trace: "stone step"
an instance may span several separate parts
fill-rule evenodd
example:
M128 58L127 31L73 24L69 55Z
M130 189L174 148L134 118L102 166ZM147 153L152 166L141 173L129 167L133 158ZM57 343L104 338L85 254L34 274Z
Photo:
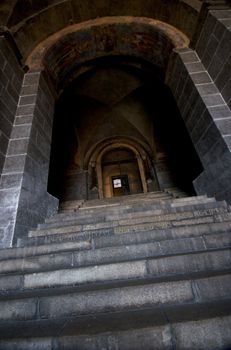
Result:
M116 232L112 229L96 230L85 233L70 233L58 234L46 236L41 236L23 239L18 239L18 247L38 246L54 244L65 244L71 241L72 242L78 243L83 241L85 246L90 241L96 248L103 247L130 244L135 244L149 242L159 240L173 239L189 237L196 237L201 235L205 236L217 233L221 234L222 233L231 232L231 222L216 222L218 223L201 224L163 229L151 229L149 224L146 225L147 230L145 231L136 230L136 226L129 232Z
M207 236L203 236L168 239L162 237L158 240L151 240L145 243L135 244L132 241L122 246L120 240L118 245L106 247L97 247L97 242L73 242L73 244L59 244L54 247L53 245L37 246L33 250L29 247L13 249L14 253L10 250L11 256L4 251L0 255L0 274L20 272L27 272L53 270L59 268L69 268L78 266L87 266L97 264L111 263L123 261L133 261L139 259L168 256L173 255L200 252L213 250L226 249L231 246L231 238L229 233L220 233ZM117 242L111 242L115 244Z
M80 208L90 208L110 206L122 205L125 203L134 203L139 201L143 201L143 202L152 200L171 199L174 197L170 194L166 193L162 191L158 191L156 192L142 193L134 195L130 195L118 197L106 198L102 199L84 200L71 201L61 202L60 205L60 211L67 210L76 210Z
M125 211L130 208L137 207L135 206L140 206L144 208L148 206L156 205L170 201L172 201L172 196L165 196L163 200L163 198L158 198L154 199L154 200L150 198L143 200L138 200L136 199L124 202L107 203L102 201L101 199L99 203L91 204L86 202L85 204L78 208L77 208L73 206L68 208L62 209L59 210L59 213L69 213L79 211L85 212L100 211L106 210L106 212L114 212L118 211L121 212Z
M121 205L131 204L141 202L145 203L145 202L149 203L150 201L154 202L157 201L172 200L174 197L170 194L164 193L160 193L160 194L136 196L117 197L113 198L113 201L108 201L108 199L86 200L80 207L80 209L89 208L93 208L106 206Z
M164 189L164 192L171 195L175 198L179 198L188 197L188 194L177 187L172 187Z
M77 242L71 241L55 243L51 243L47 244L30 246L16 247L5 249L0 250L0 261L4 260L23 259L23 260L28 257L35 257L36 260L38 255L48 255L53 256L54 252L60 254L63 252L77 251L91 249L92 245L91 240L82 240ZM21 261L19 265L21 267ZM45 263L48 264L48 261ZM18 261L19 264L19 260Z
M84 205L93 204L93 205L102 203L102 202L106 204L113 203L120 203L132 201L143 200L147 200L150 198L154 199L157 198L161 198L161 197L165 198L165 196L169 196L166 192L162 191L156 191L154 192L140 193L115 197L106 198L100 199L93 199L84 201Z
M61 226L61 224L56 227L51 228L47 225L49 227L42 229L32 230L28 232L28 237L34 237L54 235L58 234L62 234L77 233L86 234L90 231L99 231L110 230L116 234L131 232L141 232L158 229L171 228L183 226L191 226L199 224L205 224L231 220L231 213L225 213L205 215L207 211L205 212L195 212L195 217L192 212L188 212L175 214L171 214L149 217L145 217L136 219L128 220L118 220L107 222L103 222L91 224L82 224L67 225Z
M231 211L231 210L225 201L221 201L217 202L213 199L210 198L205 204L203 201L192 205L187 205L183 204L180 206L172 207L171 205L172 203L165 204L164 206L160 204L158 205L144 207L140 205L138 206L130 206L126 208L126 210L121 211L117 210L113 212L108 212L104 210L87 212L81 211L72 212L64 213L59 213L45 220L45 223L49 224L54 223L54 224L58 223L65 222L78 219L85 223L85 222L90 223L104 221L111 221L114 219L130 219L139 217L166 214L176 213L184 211L191 211L211 209L222 208L225 210Z
M231 337L231 332L229 332L231 321L231 317L223 315L216 316L209 319L205 318L190 320L183 319L184 322L175 322L174 310L168 310L168 318L159 312L158 317L163 320L161 325L155 325L156 314L156 309L155 314L148 311L143 311L143 313L132 313L129 315L123 314L120 321L114 316L113 322L106 316L100 321L95 319L95 323L108 325L107 332L103 332L102 328L98 327L100 333L95 334L91 334L91 329L95 329L92 318L82 323L81 326L88 330L88 334L73 335L74 331L74 325L70 322L68 323L70 331L68 336L58 336L42 338L38 337L31 338L31 334L25 338L25 329L23 334L17 333L20 338L14 339L4 339L0 340L0 349L3 350L48 350L72 350L76 349L89 350L116 350L164 350L173 349L208 350L208 344L211 344L210 350L226 349L230 349ZM7 328L5 336L10 337L11 330ZM139 320L141 324L141 318L143 323L141 328L136 328ZM115 329L115 324L118 328L118 324L121 325L121 330ZM201 314L203 311L198 309L196 313ZM75 324L76 329L80 329L77 322ZM187 314L182 310L181 314Z
M78 260L78 266L82 266L96 263L97 264L112 262L117 262L126 260L132 260L151 257L159 257L164 255L168 255L218 249L223 249L231 246L231 236L229 232L225 233L212 233L202 229L191 237L183 232L178 232L178 236L173 232L169 232L165 234L159 232L155 235L148 233L142 235L138 234L127 234L119 236L103 237L97 237L89 241L65 242L56 243L9 249L0 251L0 270L4 273L21 270L22 271L35 271L40 269L44 270L48 268L53 269L72 266L73 262Z
M173 202L183 202L187 201L192 203L197 202L201 200L211 200L205 195L199 196L195 196L183 198L172 198L174 197L165 193L161 193L159 196L155 195L151 196L143 193L141 197L133 196L116 197L107 199L100 199L83 201L81 206L79 201L76 202L76 207L74 201L69 202L61 203L61 208L65 207L65 214L69 209L73 211L84 210L82 211L93 210L101 210L105 208L107 210L114 210L118 207L121 209L128 207L134 206L155 204ZM61 212L64 209L60 209Z
M187 313L192 315L193 311L201 309L206 313L207 317L220 314L222 303L225 307L227 312L230 301L230 289L231 275L221 275L203 278L193 278L174 281L150 283L141 285L124 286L117 288L108 288L91 291L76 291L74 288L70 291L66 290L60 294L40 295L36 295L28 297L24 296L16 299L8 298L0 300L0 332L6 337L19 337L20 335L33 334L36 336L57 336L70 334L71 324L74 332L85 334L89 332L89 328L86 329L86 325L89 324L89 319L94 320L91 326L90 332L95 332L99 331L99 324L103 332L107 326L107 322L102 322L103 318L110 319L114 325L120 320L119 325L115 328L118 330L125 315L129 318L134 318L134 315L139 314L141 318L136 318L136 322L137 328L142 326L142 321L145 317L145 312L149 312L156 315L155 323L159 325L163 324L164 319L160 315L165 314L165 323L167 323L167 319L171 320L171 313L173 313L175 318L175 322L182 321L182 314ZM82 330L76 326L81 324L85 326ZM196 317L198 320L203 313L198 313Z
M33 291L33 296L36 289L39 296L39 289L52 288L63 288L73 286L77 288L84 286L84 290L93 290L103 286L103 288L120 284L120 286L145 283L149 282L168 281L172 279L177 280L183 277L185 279L198 276L208 276L220 274L229 273L231 269L231 252L228 248L223 250L206 252L182 254L165 256L161 257L130 261L124 256L117 258L120 262L103 264L99 265L91 259L85 259L85 264L90 266L80 267L84 263L84 259L79 259L78 254L74 256L73 262L69 261L69 266L62 266L63 267L52 271L50 266L39 265L39 272L26 273L24 268L23 274L17 267L17 275L10 275L9 268L7 271L1 270L0 283L0 295L6 295L6 292L13 292L17 293L17 297L22 294L25 295L25 291ZM66 256L66 261L62 258L67 265L68 261ZM40 271L42 267L46 271ZM8 275L3 275L6 271Z
M110 216L124 214L134 212L140 212L150 210L162 209L171 211L176 209L183 210L186 208L193 209L195 205L206 205L213 202L215 206L217 202L216 202L215 198L204 198L193 197L192 201L187 198L176 199L172 200L158 201L154 202L152 201L148 202L144 202L144 203L140 201L136 203L123 205L116 205L101 207L100 206L88 208L89 207L81 208L76 211L61 212L58 214L62 216L71 215L74 213L80 216L99 215L103 213L105 215L112 215ZM187 199L187 202L182 200Z
M218 202L206 196L174 199L164 197L144 200L142 194L139 198L108 201L81 202L76 210L76 203L69 203L63 213L58 214L39 226L40 230L32 231L31 236L18 241L19 247L0 251L0 349L49 349L53 350L70 349L123 349L137 350L178 348L199 349L208 349L201 346L210 329L213 333L215 346L219 337L223 334L222 344L230 346L230 334L227 330L231 305L230 283L231 259L231 216L230 209L225 202ZM219 327L225 327L226 331L220 330ZM196 333L192 339L193 329Z
M109 227L116 225L125 225L130 222L133 224L139 224L143 222L156 222L174 220L180 220L185 219L202 217L214 215L227 213L228 209L227 206L215 207L217 208L204 209L200 210L188 211L182 212L184 211L165 212L160 209L152 210L148 210L144 212L136 212L119 215L107 216L109 215L101 216L87 217L81 218L77 216L73 215L65 220L59 220L58 217L56 221L48 221L43 224L39 224L38 227L39 230L46 229L76 225L93 224L95 228L101 228L98 226L102 225L102 228L105 228L105 223L109 222Z
M61 202L59 208L60 211L68 209L72 210L77 209L75 210L79 209L80 206L82 206L85 200L73 200L75 201L71 201Z
M229 231L229 227L220 225L216 227L219 232L217 234L213 229L211 232L206 230L206 227L197 231L197 235L194 234L193 237L188 236L188 231L186 235L182 232L178 232L178 236L174 231L167 232L165 234L161 231L155 232L155 237L153 233L135 234L126 234L118 236L112 236L109 243L107 237L94 237L93 239L76 241L72 240L69 241L61 240L56 243L49 243L41 245L27 246L7 249L0 250L0 261L5 260L24 258L23 262L18 260L17 261L18 266L27 267L26 257L36 261L31 266L37 266L36 263L40 266L40 258L36 256L43 255L47 255L52 254L49 260L50 265L58 252L59 257L61 253L66 252L70 256L71 251L77 251L79 256L81 255L81 251L90 250L95 252L94 260L100 250L95 250L96 247L100 248L102 247L107 252L107 246L110 246L109 257L113 255L114 250L124 248L127 255L130 250L133 256L132 246L133 246L139 243L139 248L136 248L137 252L147 249L147 253L151 246L155 245L157 252L166 252L166 249L163 248L163 244L167 244L167 252L174 253L174 252L178 253L179 249L183 249L185 252L194 250L194 247L199 250L208 249L217 249L225 247L230 247L231 243L231 236L229 232L222 234L222 230ZM49 264L47 259L45 256L45 265ZM3 268L0 264L0 269ZM41 241L36 243L41 243Z
M116 208L116 206L123 208L123 206L133 206L146 205L164 203L162 204L169 203L186 203L184 202L193 203L201 201L213 199L204 195L200 196L196 196L183 198L173 198L171 195L163 194L159 196L158 197L146 196L139 198L137 196L133 196L135 197L128 200L126 199L128 198L121 200L117 200L114 202L108 204L107 201L102 200L98 200L93 203L90 202L92 201L86 201L83 205L79 207L79 210L83 210L85 211L88 209L99 209L103 207L107 207L109 210L112 209ZM123 198L121 197L116 197L119 198ZM214 197L213 200L215 200Z
M161 241L172 239L176 240L178 239L190 237L191 238L201 236L204 238L202 239L209 241L211 235L215 234L222 235L222 234L227 235L226 234L230 235L231 230L231 226L230 222L222 222L224 223L206 224L202 224L189 227L179 227L170 229L166 229L154 230L143 232L134 232L119 234L100 236L93 237L93 243L95 248L110 247L129 244L137 244L160 240Z

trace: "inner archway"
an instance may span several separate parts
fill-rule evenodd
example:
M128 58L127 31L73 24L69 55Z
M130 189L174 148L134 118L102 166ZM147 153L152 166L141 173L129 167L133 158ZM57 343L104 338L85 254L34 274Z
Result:
M188 44L188 38L176 28L166 23L148 18L132 17L106 17L102 20L97 19L81 24L70 26L46 39L37 46L26 61L31 70L45 69L49 75L59 96L54 125L48 191L61 200L89 199L103 197L99 176L95 176L96 170L86 162L89 152L105 140L119 138L132 140L143 147L149 156L143 156L143 170L142 191L154 191L157 186L152 184L154 177L161 190L183 184L183 189L190 193L193 192L192 182L202 169L186 131L172 97L164 83L169 60L174 48L185 48ZM188 154L194 154L193 160L188 161ZM181 147L179 140L184 141L184 148ZM172 130L175 129L174 137L168 129Z
M193 194L192 180L202 171L200 164L171 94L163 81L164 74L161 70L141 59L126 56L113 56L90 61L78 68L81 73L60 96L57 106L54 124L49 183L48 191L63 201L69 200L111 197L123 192L118 190L113 191L113 179L120 179L127 183L125 193L135 193L162 190L172 187L178 187L189 194Z
M104 153L101 159L102 174L103 192L103 196L107 198L110 197L126 195L140 193L144 190L142 185L140 172L137 160L135 153L131 150L127 148L117 147L119 148L114 148Z
M126 140L121 140L119 143L118 139L115 143L108 142L108 145L99 145L96 149L91 159L90 168L95 167L97 178L98 193L100 198L107 197L121 196L124 195L135 194L148 191L147 180L148 175L145 171L145 162L149 161L144 150L136 143ZM148 180L157 183L156 178L153 177ZM96 162L92 161L96 158ZM92 173L91 169L89 173Z

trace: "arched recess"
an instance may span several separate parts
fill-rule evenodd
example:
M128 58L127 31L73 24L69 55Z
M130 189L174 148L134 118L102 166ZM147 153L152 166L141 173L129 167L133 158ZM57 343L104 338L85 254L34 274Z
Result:
M148 17L166 22L176 27L184 33L190 38L192 38L197 22L198 13L202 2L199 0L184 0L180 1L166 0L146 0L144 5L143 0L126 0L128 1L120 0L114 1L102 0L99 2L88 0L83 1L79 0L61 0L23 1L18 0L13 12L9 18L2 13L3 21L13 32L15 39L23 57L26 57L38 43L48 36L66 27L68 24L79 23L98 17L113 16L133 16ZM12 8L16 0L10 2Z
M31 53L26 60L26 64L31 71L45 70L49 74L58 90L63 88L75 78L75 72L79 65L94 58L113 55L125 55L142 58L151 63L166 71L168 60L174 48L184 48L188 46L189 40L184 34L174 27L161 21L142 17L119 16L117 17L107 17L95 19L70 26L52 35L40 43Z
M123 16L124 17L106 17L88 21L70 26L51 36L38 45L28 58L26 62L32 72L43 69L50 78L53 83L58 94L59 95L78 77L85 72L88 68L82 64L101 57L126 56L135 57L150 63L153 67L157 67L164 77L170 55L174 48L183 48L187 47L189 40L184 34L174 27L166 23L148 18Z

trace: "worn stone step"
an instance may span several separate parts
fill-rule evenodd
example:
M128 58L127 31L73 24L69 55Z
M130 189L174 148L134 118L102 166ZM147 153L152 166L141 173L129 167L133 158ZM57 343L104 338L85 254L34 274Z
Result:
M82 206L85 200L72 200L74 201L70 201L62 202L60 203L59 210L72 209L77 209L81 206Z
M108 199L104 199L90 200L84 202L79 208L80 210L82 209L93 208L109 206L109 207L114 205L128 205L135 204L139 202L146 203L159 201L172 200L173 196L171 194L163 193L159 193L161 194L147 195L145 194L141 196L127 196L115 197L114 196L113 201L108 201Z
M20 271L27 272L42 270L53 270L59 268L67 268L75 266L85 266L97 264L120 262L121 261L131 261L144 258L168 256L172 255L213 250L224 249L231 246L231 238L229 234L223 234L219 233L210 237L203 236L175 239L167 239L163 237L156 241L152 240L145 243L135 244L131 241L125 245L121 245L121 240L118 246L101 247L96 248L98 241L85 243L81 245L75 242L71 245L68 245L60 243L56 248L52 255L48 249L49 245L45 245L43 250L38 248L43 248L43 246L38 246L33 250L30 248L19 248L15 251L15 255L7 256L6 254L1 256L0 267L1 274ZM19 254L20 250L21 258Z
M204 213L196 212L194 217L193 212L185 212L187 213L170 214L150 217L145 217L136 219L128 220L118 220L107 222L103 222L91 224L82 224L67 225L49 228L49 224L47 228L34 230L29 231L28 236L33 237L46 236L59 234L78 233L86 234L90 231L97 231L112 230L113 233L117 234L131 232L141 232L158 229L171 228L183 226L191 226L204 223L205 224L231 220L231 213L226 213L207 215L202 215L208 213L206 212Z
M181 203L179 202L186 203L184 202L192 203L196 203L202 201L203 202L215 201L215 198L209 198L205 195L182 198L174 198L171 196L165 194L158 197L152 197L146 194L139 198L136 196L132 197L128 196L122 197L117 197L113 198L113 201L107 201L110 199L101 199L85 201L83 203L80 207L79 205L79 201L77 201L77 208L73 209L74 202L70 203L72 207L71 211L75 210L76 211L83 211L85 212L105 209L107 211L114 211L119 209L121 211L129 207L142 206L146 206L154 204L159 205L157 204L167 205L170 203ZM67 206L69 205L66 203L65 213L68 212ZM62 210L59 211L62 212Z
M153 192L141 193L126 195L122 196L114 197L99 199L93 199L84 201L83 205L87 205L85 206L99 204L103 203L107 204L112 203L121 203L140 200L144 199L145 200L150 198L152 199L159 198L167 196L167 197L170 196L163 191L157 191Z
M46 271L30 273L23 273L19 271L17 275L9 275L9 270L7 275L0 276L0 294L10 291L13 291L22 293L26 290L30 290L71 286L77 286L75 287L85 286L85 290L92 290L101 285L105 288L116 283L118 288L118 282L122 285L130 284L131 282L140 284L142 280L146 283L152 281L166 281L170 278L179 279L183 277L185 279L194 276L208 276L227 273L231 271L231 251L227 248L226 250L214 251L171 256L145 259L133 261L123 261L98 265L91 260L91 266L78 267L78 265L84 262L79 259L78 255L74 257L73 263L69 262L68 268L62 268L51 271Z
M149 226L147 231L132 230L126 233L115 233L113 229L88 231L88 233L82 233L58 234L46 236L41 236L23 239L18 239L18 247L31 246L38 246L62 243L73 241L71 242L91 241L94 246L98 248L101 247L114 246L118 245L143 243L152 241L161 240L191 237L196 237L202 235L210 235L216 233L222 233L231 232L231 222L217 222L219 223L205 224L199 224L191 226L187 226L164 229L158 229L152 230Z
M88 204L88 201L82 206L78 210L83 211L85 212L93 210L102 209L102 207L105 207L105 210L114 211L118 209L123 210L123 208L130 207L137 207L135 206L142 207L154 205L164 205L168 206L170 203L170 206L175 203L176 205L180 205L180 203L185 204L192 204L201 202L205 202L215 201L215 199L213 198L207 198L209 197L202 195L204 196L190 197L173 199L171 196L168 198L163 198L165 199L158 198L154 199L150 197L145 197L142 199L140 199L136 197L132 200L130 201L125 201L117 202L110 206L111 205L108 206L106 202L105 205L102 205L102 200L98 200L98 205L96 205L92 206Z
M88 266L96 264L100 264L134 260L154 257L158 257L215 250L223 249L231 247L231 235L228 233L220 233L194 237L167 239L163 236L156 240L149 240L147 243L134 244L138 242L132 240L124 242L119 239L118 247L114 241L114 246L96 248L98 245L103 247L103 241L96 241L71 242L32 247L16 248L0 251L0 270L2 274L18 272L28 272L52 270L60 268L67 268L75 266Z
M107 325L106 331L99 327L99 334L91 334L91 329L95 329L93 319L83 322L82 328L85 327L85 334L73 335L74 332L74 325L69 322L68 324L71 331L68 336L58 336L42 338L29 335L26 339L25 335L26 331L21 334L17 333L20 338L14 339L4 339L0 340L0 350L30 350L34 349L39 350L72 350L76 349L95 350L109 349L114 350L166 350L173 349L208 350L208 344L211 344L210 350L229 349L231 341L231 332L229 332L231 321L231 317L223 315L216 317L192 320L184 320L184 322L175 322L173 317L171 317L174 312L168 311L169 320L164 321L159 325L154 325L155 316L154 312L133 313L129 315L123 314L121 320L116 322L118 318L114 317L113 322L108 318L101 319L101 322L97 319L95 323ZM136 328L138 321L143 323L141 328ZM119 324L121 325L121 330L115 328ZM10 331L8 328L6 335L9 337ZM186 313L186 307L180 314ZM75 327L79 329L77 321ZM163 321L167 318L163 316Z
M185 251L192 251L193 248L201 250L205 247L207 249L217 249L225 247L230 247L231 243L231 236L229 232L223 234L220 227L220 232L213 234L211 232L201 231L202 236L200 236L200 232L192 237L180 238L175 236L174 232L168 232L168 234L164 234L161 232L156 233L155 238L151 234L148 240L149 234L144 234L140 237L136 234L129 234L115 237L111 237L112 242L112 246L109 244L110 249L109 256L113 256L113 249L121 249L121 246L128 251L134 244L139 243L139 248L135 248L142 251L142 242L148 249L154 244L160 251L160 246L162 242L166 241L168 252L173 253L176 249L176 254L181 248ZM46 255L51 254L53 258L57 252L59 256L63 252L78 251L81 255L80 251L90 250L94 250L97 246L101 247L102 246L107 248L108 242L103 242L101 237L92 239L76 241L62 241L55 243L51 243L39 245L20 247L0 250L0 261L4 260L17 259L29 257L36 259L40 255ZM163 250L163 245L161 250L166 253L166 249ZM48 264L47 259L44 264ZM21 261L18 265L21 266ZM39 266L39 259L37 263ZM115 239L115 238L117 238L117 243Z
M84 200L71 201L61 202L60 205L60 211L65 210L76 210L80 208L89 208L87 207L93 208L98 207L113 206L120 205L126 203L133 203L139 201L148 201L158 199L156 200L163 199L169 199L173 198L171 194L166 193L162 191L158 191L156 192L142 193L134 195L123 196L119 197L106 198L102 199Z
M171 212L179 210L177 211L193 210L196 205L203 206L203 205L212 204L216 205L217 201L213 198L205 198L199 199L195 197L197 199L193 199L193 201L178 201L178 199L155 202L146 203L138 202L134 204L129 205L129 204L124 205L107 207L103 208L98 207L92 208L81 208L75 212L72 211L63 213L59 213L60 217L64 217L75 214L81 217L85 217L101 215L106 215L110 216L127 214L128 213L145 212L148 210L155 210L159 209L166 210Z
M42 236L29 237L18 241L20 247L0 251L0 330L1 336L0 349L14 348L29 349L40 344L45 349L50 340L51 350L85 348L90 344L89 349L132 349L147 350L152 338L147 341L148 333L155 337L160 336L161 349L186 348L191 350L196 343L199 350L203 339L209 328L219 338L222 332L215 327L226 327L223 344L230 344L226 338L228 317L231 305L230 291L231 243L231 218L230 209L225 202L216 202L214 198L199 197L174 199L151 199L143 200L142 196L129 202L125 197L119 203L112 200L106 209L104 202L79 203L79 208L76 212L74 202L72 209L56 215L39 228ZM199 334L197 343L191 337L193 330ZM39 339L38 342L30 338L31 334ZM165 330L164 336L159 330Z
M83 221L84 223L87 222L91 223L102 221L111 221L115 218L116 219L130 219L138 217L153 215L158 215L165 214L176 213L184 211L190 211L211 209L222 208L226 210L230 211L230 209L225 201L218 201L220 202L210 201L206 203L199 203L192 205L186 205L180 206L173 208L169 205L164 207L160 205L143 208L144 207L130 207L124 212L120 212L108 213L103 210L99 212L94 213L94 211L90 213L85 213L81 211L70 213L59 213L47 219L46 219L45 223L59 223L78 219Z
M109 222L109 227L116 225L125 225L129 223L138 224L148 222L156 222L167 221L180 220L192 218L196 218L221 214L227 213L227 206L225 207L218 207L209 209L180 212L165 213L164 211L159 209L151 211L142 212L136 213L129 213L125 215L101 216L86 218L79 218L77 215L75 218L74 214L69 220L65 220L60 221L58 220L38 225L38 230L49 229L54 228L62 226L62 227L76 225L83 225L88 224L88 227L91 223L95 228L100 228L101 223L103 229L106 222Z
M192 205L205 203L216 202L215 198L209 198L206 196L199 196L195 197L190 197L178 199L170 199L153 201L147 200L149 201L143 201L139 200L131 202L132 203L127 202L121 203L114 203L107 205L100 205L92 207L81 207L77 210L73 211L82 215L90 213L94 213L102 211L109 213L113 213L118 212L122 213L128 210L133 210L138 211L139 209L144 210L147 208L153 209L151 208L172 208L174 202L178 206L183 206L192 204ZM66 212L62 213L62 210L59 214L67 215L71 213ZM187 199L186 202L182 200Z
M156 319L156 324L163 324L163 319L157 312L161 310L168 318L168 312L174 308L174 315L176 322L182 319L181 313L185 311L201 309L207 310L207 314L211 317L210 308L213 310L213 314L219 314L221 307L221 302L226 303L226 308L230 303L230 289L231 275L222 275L204 278L192 278L188 280L181 280L158 283L154 283L99 290L78 292L74 291L57 295L26 297L16 299L8 298L0 301L0 332L6 336L21 334L27 334L28 327L32 325L29 332L41 336L59 336L62 329L62 335L69 334L71 322L72 326L76 321L81 323L87 318L93 317L95 321L95 325L101 321L101 317L108 316L112 320L121 312L119 319L122 320L123 313L134 317L134 313L138 312L142 313L142 309L155 312L157 316ZM74 328L78 332L75 323ZM138 322L138 327L142 324Z
M194 226L187 226L168 229L153 230L144 232L134 232L119 234L92 237L93 239L93 243L95 248L124 245L129 244L138 244L153 241L163 241L169 239L178 239L182 238L191 237L191 238L201 236L208 241L213 234L218 234L220 238L223 233L226 237L226 234L230 235L231 230L231 226L230 222L222 222L224 223L202 224Z
M59 253L73 251L71 250L77 251L91 249L92 245L91 240L87 240L75 241L69 241L39 245L16 247L5 249L0 250L0 261L4 260L8 260L19 259L29 257L35 257L39 255L48 255L53 254L57 252Z

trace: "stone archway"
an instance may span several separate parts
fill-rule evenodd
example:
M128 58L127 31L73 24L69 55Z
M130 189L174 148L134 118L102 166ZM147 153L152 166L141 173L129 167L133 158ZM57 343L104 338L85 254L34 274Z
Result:
M78 63L87 61L93 58L118 54L135 56L147 60L161 69L165 76L165 81L172 91L189 133L205 171L194 181L197 193L206 193L222 198L230 198L225 186L229 182L230 152L225 139L226 131L222 120L214 120L213 113L209 107L224 105L224 100L217 90L195 52L187 47L188 41L186 37L173 27L162 22L143 18L119 17L117 18L103 18L71 26L45 40L35 49L28 59L29 71L24 78L20 99L12 132L12 142L16 142L19 138L23 138L23 147L26 151L22 154L12 151L11 156L6 160L3 171L4 181L12 181L12 174L7 173L9 168L13 171L15 186L8 189L3 194L7 204L10 198L10 212L11 218L10 225L4 228L4 244L11 246L14 240L25 235L30 227L34 226L57 209L57 199L49 195L47 191L47 184L49 168L50 148L55 103L59 94L66 88L65 84L70 82L82 73ZM220 166L224 169L223 177L225 181L219 182ZM210 88L208 92L202 89L209 82ZM11 164L13 157L17 160L14 164L14 170ZM123 34L124 30L127 34L125 42ZM211 139L216 148L211 148ZM28 220L23 219L26 212ZM215 95L216 99L210 99Z
M15 202L15 206L12 210L13 214L12 225L6 228L7 241L11 243L27 234L28 228L32 227L49 215L57 210L58 199L50 195L47 191L50 157L50 150L55 103L62 90L66 88L66 83L70 83L72 79L78 77L82 72L78 64L97 57L117 55L126 55L145 59L158 66L160 70L165 71L168 63L168 59L174 47L186 47L188 43L186 36L172 26L162 22L146 18L120 17L108 17L94 20L68 27L46 39L34 50L26 62L29 67L29 72L25 75L20 98L20 105L17 112L18 118L27 120L29 115L29 122L21 134L28 150L28 154L18 157L22 158L22 176L17 190L9 191ZM16 124L12 133L19 135L19 128ZM28 90L30 94L30 105L28 108ZM29 220L23 220L25 211ZM19 208L20 213L15 208ZM81 176L85 176L84 172Z
M80 63L85 62L98 57L114 55L129 55L142 58L166 70L170 54L174 48L186 48L189 44L189 40L186 35L176 28L162 21L141 17L119 16L115 17L106 17L92 20L69 26L62 30L52 35L43 41L30 53L25 62L31 71L46 70L50 75L58 88L59 88L76 78L76 72Z
M126 194L144 192L144 193L148 191L146 179L145 169L143 161L146 157L145 152L125 141L125 142L119 141L121 142L116 142L102 148L103 147L99 145L91 158L89 166L91 170L89 171L92 175L92 169L94 167L97 177L97 189L99 194L99 198L112 197L116 194L113 194L113 178L118 179L122 177L127 177L129 190L125 189ZM121 191L121 195L123 195L123 191L118 190L118 196ZM122 182L118 188L122 187Z

